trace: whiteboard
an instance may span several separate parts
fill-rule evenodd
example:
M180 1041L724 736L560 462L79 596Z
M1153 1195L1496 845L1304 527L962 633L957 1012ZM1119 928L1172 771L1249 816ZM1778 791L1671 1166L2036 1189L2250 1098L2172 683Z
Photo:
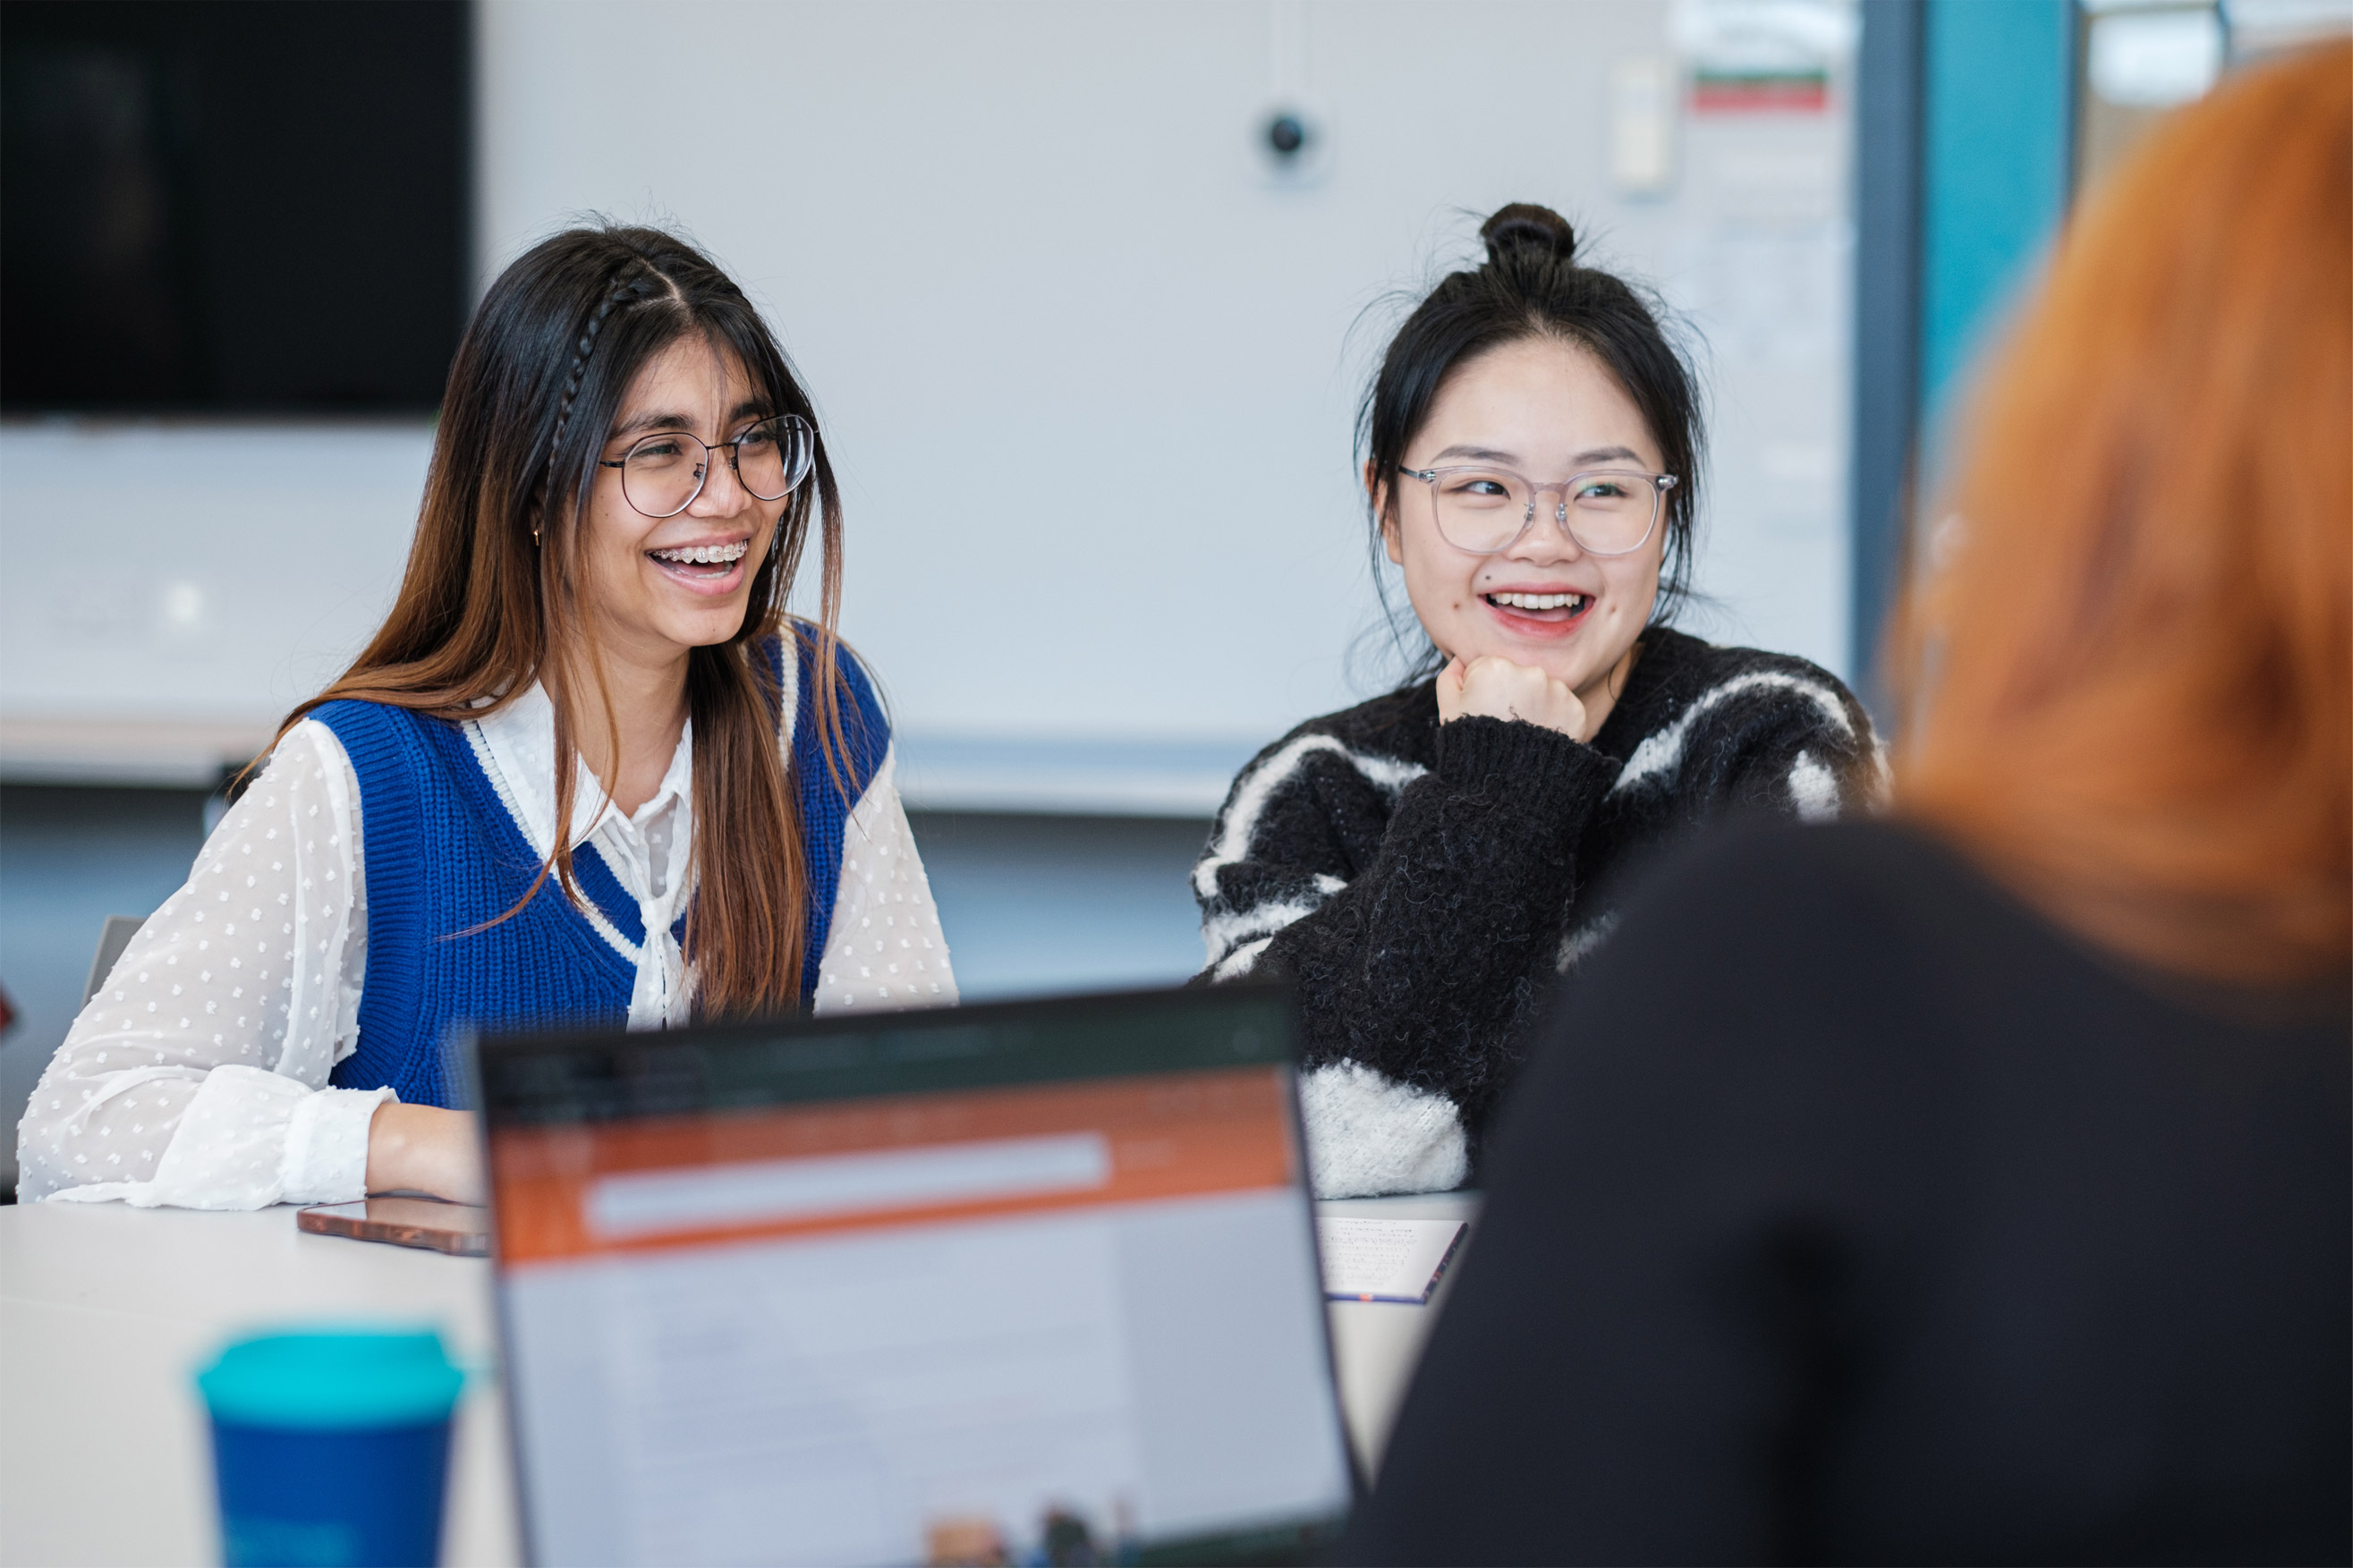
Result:
M484 278L575 213L677 224L707 246L770 313L813 393L845 489L849 539L843 630L880 673L903 738L912 787L945 804L1201 810L1243 754L1302 719L1366 696L1382 673L1348 660L1377 610L1349 443L1356 397L1407 292L1474 255L1478 218L1506 200L1540 200L1567 214L1598 255L1653 281L1696 328L1711 387L1714 443L1698 631L1796 652L1841 670L1847 645L1848 120L1842 66L1825 112L1673 117L1661 189L1631 195L1612 179L1613 71L1677 58L1676 13L1656 4L754 4L493 0L480 6L480 237ZM0 430L0 761L22 777L27 741L94 718L160 728L252 725L311 691L364 639L396 584L431 435L425 426L16 426ZM1271 172L1259 133L1277 105L1303 106L1323 139L1306 178Z

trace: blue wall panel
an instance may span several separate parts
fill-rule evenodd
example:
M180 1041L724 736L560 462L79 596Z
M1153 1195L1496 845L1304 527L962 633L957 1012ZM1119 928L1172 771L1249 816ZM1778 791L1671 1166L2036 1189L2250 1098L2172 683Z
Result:
M1883 0L1864 6L1857 63L1855 204L1856 247L1852 460L1852 668L1858 693L1883 727L1893 717L1878 665L1883 623L1899 584L1921 385L1920 321L1925 14L1917 0Z
M1921 396L1932 429L1955 383L2032 273L2063 211L2068 195L2073 114L2074 10L2073 0L1930 0L1927 15Z

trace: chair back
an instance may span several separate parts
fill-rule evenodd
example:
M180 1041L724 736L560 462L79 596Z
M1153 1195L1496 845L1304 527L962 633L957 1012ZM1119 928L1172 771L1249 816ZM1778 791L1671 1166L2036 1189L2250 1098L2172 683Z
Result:
M143 923L142 917L111 916L105 919L86 983L82 1004L85 1007L103 984L132 938Z

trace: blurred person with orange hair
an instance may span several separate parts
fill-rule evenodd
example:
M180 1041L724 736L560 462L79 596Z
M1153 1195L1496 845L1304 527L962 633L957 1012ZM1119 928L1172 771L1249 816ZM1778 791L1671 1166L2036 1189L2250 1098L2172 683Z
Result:
M2353 1548L2353 46L2249 71L2170 121L2076 215L2037 299L1970 405L1941 558L1898 616L1893 650L1905 704L1892 820L1746 831L1704 847L1631 901L1611 948L1573 976L1499 1138L1480 1233L1405 1405L1375 1493L1352 1527L1348 1560L1372 1563L1819 1560L2346 1562Z

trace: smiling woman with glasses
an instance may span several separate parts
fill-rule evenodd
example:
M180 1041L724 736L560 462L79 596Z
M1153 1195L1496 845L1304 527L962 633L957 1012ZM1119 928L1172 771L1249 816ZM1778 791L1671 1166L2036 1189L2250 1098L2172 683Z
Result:
M1691 373L1640 296L1617 276L1579 264L1570 226L1546 208L1513 205L1484 225L1485 265L1450 275L1413 311L1390 344L1363 407L1359 443L1375 550L1400 571L1422 657L1401 689L1356 708L1308 721L1262 752L1238 777L1194 876L1212 981L1282 972L1298 988L1309 1042L1302 1100L1316 1189L1330 1197L1447 1189L1474 1176L1480 1140L1522 1058L1518 1040L1556 979L1609 937L1631 869L1715 817L1757 808L1817 820L1847 813L1876 792L1880 766L1867 716L1834 676L1795 658L1711 645L1669 627L1691 574L1702 439Z
M839 498L812 405L768 328L731 279L691 246L650 228L582 228L548 239L510 268L485 297L453 363L406 577L387 619L346 673L289 716L269 759L206 845L188 883L142 927L50 1064L20 1131L25 1197L227 1208L343 1200L390 1188L477 1197L476 1137L441 1050L454 1029L588 1022L649 1029L703 1016L937 1005L956 999L945 946L895 786L889 726L870 679L835 637L842 539ZM813 535L820 555L815 620L788 616L784 605Z

